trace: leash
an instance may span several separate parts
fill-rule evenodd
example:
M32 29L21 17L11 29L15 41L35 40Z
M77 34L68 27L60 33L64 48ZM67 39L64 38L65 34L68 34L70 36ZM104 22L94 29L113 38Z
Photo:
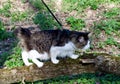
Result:
M45 0L41 0L43 4L44 4L47 9L51 14L53 17L57 22L61 28L62 31L63 29L63 27L61 23L60 22L52 12L45 2L43 1Z

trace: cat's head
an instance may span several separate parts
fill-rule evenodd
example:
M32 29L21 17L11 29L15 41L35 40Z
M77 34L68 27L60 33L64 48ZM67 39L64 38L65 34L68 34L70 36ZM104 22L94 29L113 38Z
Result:
M29 29L20 27L16 28L14 31L14 35L19 38L29 38L31 33Z
M74 43L77 48L85 50L90 48L90 43L89 36L88 36L90 32L82 32L72 31L70 35L70 38L73 43Z

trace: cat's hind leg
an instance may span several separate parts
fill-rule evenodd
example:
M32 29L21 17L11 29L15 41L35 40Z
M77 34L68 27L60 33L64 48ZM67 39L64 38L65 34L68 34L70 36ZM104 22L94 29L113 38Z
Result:
M32 65L34 63L30 63L29 60L28 62L29 56L28 52L24 51L22 51L22 58L25 65L28 66Z

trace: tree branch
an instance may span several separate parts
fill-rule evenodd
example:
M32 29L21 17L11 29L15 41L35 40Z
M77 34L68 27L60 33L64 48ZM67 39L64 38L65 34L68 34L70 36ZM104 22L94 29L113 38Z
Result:
M84 73L93 73L97 70L102 71L109 73L117 74L120 75L120 58L115 56L112 56L108 54L104 53L89 52L85 52L77 51L75 52L81 56L77 59L76 60L68 58L66 59L61 59L59 64L54 64L49 61L50 62L45 62L44 66L41 68L37 68L36 64L28 67L27 66L12 68L14 69L1 69L0 72L0 82L1 84L14 83L19 82L25 80L23 81L31 82L46 79L57 77L57 76L72 75Z

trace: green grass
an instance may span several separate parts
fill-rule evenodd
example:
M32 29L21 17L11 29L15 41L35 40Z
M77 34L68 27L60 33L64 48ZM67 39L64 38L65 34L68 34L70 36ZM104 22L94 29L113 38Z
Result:
M105 31L106 34L110 35L114 33L117 33L115 34L120 35L116 32L119 30L120 22L117 20L113 19L109 19L107 20L102 20L98 23L95 23L95 27L94 25L95 30L99 30L97 31L101 30L99 31ZM99 35L99 32L98 33Z
M115 41L113 37L111 37L107 38L107 40L105 42L106 45L113 45L119 48L120 50L120 44L116 41Z
M70 23L71 30L78 30L78 31L83 29L85 27L85 23L84 20L80 19L76 19L75 17L71 16L70 18L69 16L66 20L69 25Z
M23 63L23 62L21 54L21 49L19 45L18 47L16 40L12 45L8 46L12 49L10 51L9 49L6 53L6 51L1 55L0 56L0 66L4 66L8 68L13 68L25 65Z
M107 38L108 39L104 42L108 45L113 45L117 46L118 44L114 39L113 37L111 37Z
M39 25L41 30L52 29L56 28L54 27L60 28L60 26L58 24L51 15L47 12L39 12L41 13L37 13L33 19L34 23Z
M103 32L104 31L106 36L109 38L106 38L106 41L98 42L98 47L103 49L106 45L113 46L111 45L118 47L120 50L120 43L119 43L115 40L114 39L114 38L119 37L120 37L119 31L120 29L120 17L119 19L120 12L119 7L115 6L117 7L109 8L109 9L104 11L102 14L103 15L100 14L104 19L99 21L100 22L95 22L94 25L93 29L95 29L93 31L95 36L99 39L99 37L101 33L101 30ZM109 2L111 2L117 5L119 2L120 4L120 0L115 0L117 1L113 0L109 0ZM99 16L99 14L97 15Z
M70 11L75 10L79 12L81 12L85 9L89 7L93 10L95 10L99 8L99 5L107 3L112 3L119 4L120 2L120 0L64 0L63 3L63 7L64 11Z
M13 8L13 5L11 1L9 0L7 0L3 5L2 3L2 8L0 10L0 15L7 18L11 18L10 21L10 23L13 23L25 20L29 17L30 17L32 11L31 10L27 10L23 12L19 11L14 11L13 13L11 9Z
M28 11L23 12L17 11L19 12L15 12L11 14L11 20L12 22L16 22L24 20L29 16L30 12Z
M41 1L42 0L29 0L32 5L37 9L40 11L46 10L45 9L45 8Z
M33 18L33 22L38 25L39 25L41 30L45 30L50 29L60 28L59 24L57 23L53 17L46 8L40 0L30 0L30 2L39 12L36 14L35 15ZM48 6L51 4L47 4Z
M108 35L112 35L115 34L119 36L120 37L118 30L119 31L120 30L119 26L120 28L120 17L119 19L120 12L119 8L120 9L119 7L114 7L112 8L111 8L107 10L102 13L102 17L105 18L105 19L98 22L96 23L95 21L94 26L95 32L97 32L97 34L100 34L100 31L106 31L104 32ZM118 0L118 4L120 1L120 0ZM109 1L113 1L115 0L111 0Z
M119 8L114 7L114 8L109 9L109 10L104 12L103 15L104 17L109 18L115 18L116 16L116 20L117 19L116 15L117 17L120 13L120 12Z
M6 68L11 68L23 66L24 65L21 54L21 48L20 50L19 46L15 47L12 49L12 54L9 55L6 60L4 64L4 66L8 67Z
M10 13L11 15L10 10L11 6L11 2L8 0L7 2L3 4L3 8L0 9L0 15L7 16L5 17L10 17Z
M14 43L12 44L8 47L12 50L8 50L1 54L0 55L0 66L6 66L5 63L5 62L9 60L7 58L13 54L13 49L16 45L16 42L12 42ZM3 45L4 46L4 42ZM3 47L3 48L4 48L5 47ZM8 66L8 68L9 68L9 67Z
M4 25L0 20L0 40L4 40L8 38L13 37L13 34L11 32L7 32L5 29Z
M106 36L109 37L105 40L107 41L102 42L98 42L99 49L100 48L102 48L106 46L107 45L113 45L119 48L120 48L120 44L116 41L114 39L115 36L120 37L119 31L120 29L120 18L119 20L120 11L118 7L113 7L115 8L112 8L104 12L103 12L102 16L104 16L102 17L106 19L102 20L98 21L100 22L96 22L95 21L94 26L93 30L94 28L94 33L97 38L99 38L99 36L102 30L103 31L104 31Z
M33 22L41 27L42 30L47 29L61 28L60 27L58 24L50 14L43 4L40 0L29 0L31 6L33 6L38 12L33 18ZM19 11L11 12L10 9L14 6L10 3L12 2L8 0L4 5L3 3L3 7L4 8L0 9L0 15L4 16L5 17L10 17L11 19L10 18L10 23L14 25L15 21L16 22L24 21L28 19L29 21L29 16L30 18L33 13L31 10L28 10L23 12ZM23 3L27 1L25 0L21 0Z
M81 12L86 8L89 7L94 10L96 10L97 9L99 4L102 0L88 0L90 1L86 0L64 0L63 3L63 9L66 10L70 11L75 10Z
M120 50L120 45L116 40L115 41L113 37L108 37L105 41L101 42L98 42L98 46L99 48L103 48L107 45L113 46L111 45L113 45L119 48Z

